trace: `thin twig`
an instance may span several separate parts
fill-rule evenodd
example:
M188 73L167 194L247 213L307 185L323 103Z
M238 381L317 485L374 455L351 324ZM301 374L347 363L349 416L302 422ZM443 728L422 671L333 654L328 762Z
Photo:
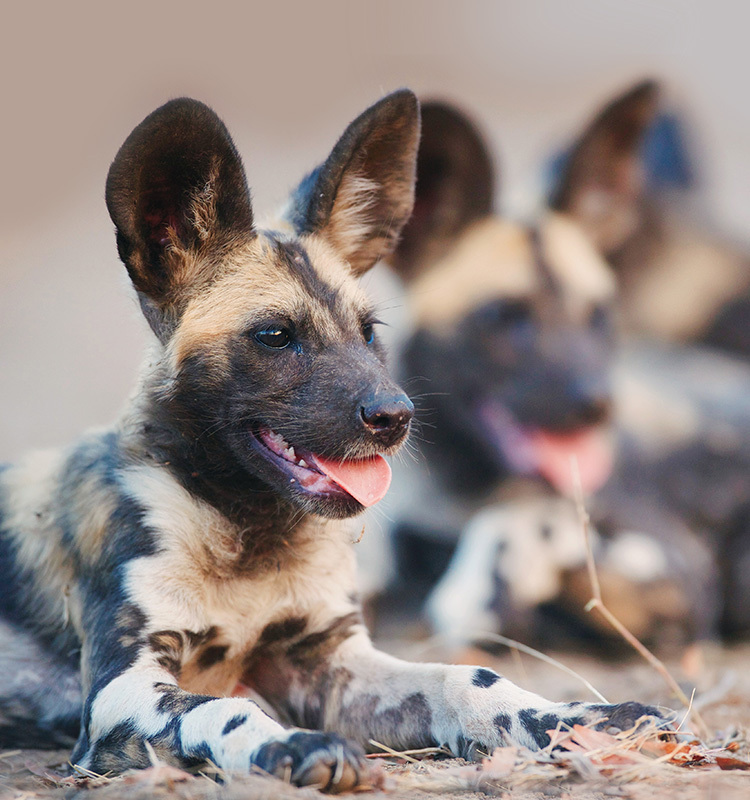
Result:
M441 754L448 755L452 755L452 752L443 747L424 747L426 748L412 749L401 751L397 751L395 755L400 757L405 756L425 756ZM368 759L383 758L383 753L368 753L364 757ZM383 746L374 742L370 742L374 745Z
M528 683L529 677L521 657L520 651L515 647L511 647L510 651L520 677L520 681L524 683Z
M386 745L376 741L377 740L369 739L369 744L382 750L387 754L391 756L401 758L409 762L418 763L418 760L408 755L406 751L397 751L391 748Z
M676 731L679 732L689 717L693 709L696 690L694 686L691 695L689 704L685 714L679 725L677 726Z
M493 632L476 629L467 631L466 636L476 641L484 640L503 645L522 652L548 664L562 671L581 682L601 703L609 704L607 700L589 681L569 667L553 658L529 646L515 640ZM419 649L424 649L425 644L429 647L431 643L443 643L451 637L438 635L431 637Z
M84 777L95 779L109 779L110 772L103 774L96 773L78 764L74 764L68 760L68 765L78 774Z
M579 468L576 456L571 456L575 501L577 511L584 535L588 570L593 596L585 606L587 612L597 609L604 618L661 676L673 693L687 709L692 710L692 717L704 736L708 736L708 729L698 712L691 708L691 702L664 664L629 631L612 613L603 602L590 537L590 518L585 507Z

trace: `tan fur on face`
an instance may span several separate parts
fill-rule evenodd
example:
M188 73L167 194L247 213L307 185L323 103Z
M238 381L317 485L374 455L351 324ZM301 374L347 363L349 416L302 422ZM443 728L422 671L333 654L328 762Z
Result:
M260 322L270 316L293 319L304 314L311 317L318 333L325 339L334 340L339 333L338 325L334 323L329 310L313 298L303 285L286 266L279 265L274 250L263 236L259 237L228 254L222 268L222 273L206 291L192 299L187 305L179 327L169 346L172 364L176 368L192 353L200 349L221 347L230 337L248 328L253 321ZM339 312L352 311L352 320L369 305L346 264L320 236L312 235L300 239L320 279L340 293Z
M573 221L560 214L548 213L542 222L540 229L545 259L548 267L562 286L566 294L577 297L589 304L604 303L614 299L616 287L615 279L609 267L593 248L581 228Z
M470 227L442 261L413 283L411 293L418 324L432 329L453 324L466 315L469 310L495 298L525 299L541 288L542 277L528 230L519 225L492 216ZM578 315L593 304L612 300L615 290L615 284L609 268L593 249L577 226L559 215L550 214L541 222L540 231L545 265L561 288L564 300Z
M530 295L539 284L533 265L533 252L526 233L519 225L490 217L470 227L441 261L414 282L411 293L418 325L429 327L454 323L465 315L468 310L495 296L520 297Z

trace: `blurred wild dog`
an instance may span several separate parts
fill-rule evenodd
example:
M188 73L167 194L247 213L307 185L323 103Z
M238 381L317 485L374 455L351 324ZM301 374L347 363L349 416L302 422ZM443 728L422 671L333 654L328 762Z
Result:
M693 206L695 175L678 117L663 110L658 83L640 82L609 102L585 129L561 161L550 197L550 208L575 218L617 274L623 319L628 329L671 341L704 343L744 357L750 356L750 252L714 230Z
M639 474L641 483L648 482L661 503L702 533L721 574L721 605L719 629L725 635L750 632L750 372L745 361L750 355L750 251L711 226L707 214L695 207L696 181L680 118L665 109L657 82L640 82L609 102L592 120L567 154L560 159L559 172L550 196L550 207L575 219L614 268L620 290L622 319L628 332L648 335L653 341L624 349L619 365L627 396L630 385L651 395L647 402L622 403L628 429L639 437L638 452L629 453L630 465L619 471L621 476Z
M559 213L548 213L531 225L517 224L494 214L494 169L481 134L464 114L446 103L423 104L423 133L418 160L416 208L390 261L407 283L414 328L401 348L400 371L425 423L419 434L417 464L398 467L388 512L395 519L393 542L403 587L425 595L450 564L450 569L427 605L435 629L464 642L477 628L519 635L565 638L567 621L581 634L582 607L588 599L582 531L569 500L573 487L572 456L576 461L584 493L595 496L590 509L601 532L599 559L607 601L645 638L702 636L711 629L717 614L713 562L705 546L678 516L634 480L625 492L618 477L625 445L613 405L612 375L618 350L616 281L611 269L576 222Z
M352 517L385 494L390 474L382 455L396 452L411 427L412 404L387 373L371 306L355 280L392 249L412 209L419 120L417 98L405 89L382 99L350 124L323 164L301 181L282 216L266 227L256 227L242 164L223 122L209 109L193 99L173 100L152 113L132 132L112 162L105 196L117 233L118 249L155 337L138 389L115 427L90 433L66 451L36 453L0 474L0 741L4 747L50 745L77 738L72 760L98 773L148 766L155 752L165 762L192 767L209 760L225 771L248 771L252 767L332 791L350 790L360 779L363 748L372 738L399 749L445 744L464 756L512 740L535 748L545 745L555 725L608 719L607 725L626 728L653 710L634 703L608 706L548 702L484 668L405 663L375 650L361 621L354 574Z

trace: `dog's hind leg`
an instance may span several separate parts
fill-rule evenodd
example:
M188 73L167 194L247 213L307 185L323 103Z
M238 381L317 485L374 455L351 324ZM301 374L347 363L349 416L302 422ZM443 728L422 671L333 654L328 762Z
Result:
M76 659L65 660L41 644L28 633L0 619L0 748L30 747L35 748L68 747L75 743L79 730L82 704L80 680Z

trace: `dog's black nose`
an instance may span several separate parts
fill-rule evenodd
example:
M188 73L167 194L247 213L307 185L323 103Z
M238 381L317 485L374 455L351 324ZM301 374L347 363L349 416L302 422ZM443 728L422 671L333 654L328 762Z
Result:
M385 445L393 444L402 436L409 424L414 414L414 406L410 399L404 394L393 396L374 396L366 400L360 408L360 415L367 429Z
M579 424L594 425L605 421L610 417L612 402L608 386L598 382L582 382L578 381L568 386L565 395L567 402L568 412L574 423Z

